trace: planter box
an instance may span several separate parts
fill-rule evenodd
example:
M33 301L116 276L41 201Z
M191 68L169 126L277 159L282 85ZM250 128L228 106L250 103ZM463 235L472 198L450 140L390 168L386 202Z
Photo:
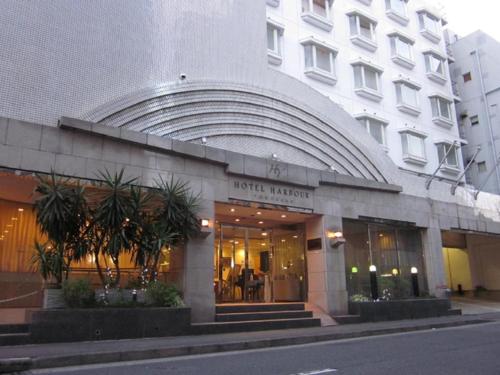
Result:
M189 333L191 317L190 308L96 308L90 309L41 310L33 313L30 331L32 342L57 342L101 340L170 336Z
M43 291L43 309L61 309L66 307L63 295L63 290L59 288L60 289L52 288L44 288Z
M419 299L401 300L370 302L349 302L349 314L354 315L359 315L361 320L365 322L370 322L394 320L413 319L436 317L450 315L450 311L451 305L449 299L441 299L433 298L431 299Z

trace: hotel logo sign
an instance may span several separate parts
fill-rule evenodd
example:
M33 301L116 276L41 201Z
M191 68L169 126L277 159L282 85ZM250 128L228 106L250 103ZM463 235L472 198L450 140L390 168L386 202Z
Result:
M300 208L313 209L313 190L282 184L271 183L239 178L229 178L229 197L233 199L273 204Z

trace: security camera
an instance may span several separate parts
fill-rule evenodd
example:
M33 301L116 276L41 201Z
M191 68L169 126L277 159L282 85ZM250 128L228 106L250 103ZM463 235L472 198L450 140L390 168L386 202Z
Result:
M187 76L185 73L181 73L179 77L181 81L182 80L184 80L188 77Z

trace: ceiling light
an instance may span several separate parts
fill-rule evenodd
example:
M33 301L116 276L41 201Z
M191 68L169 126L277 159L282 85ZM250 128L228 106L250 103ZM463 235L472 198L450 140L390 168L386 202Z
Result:
M266 246L266 243L261 243L261 246Z
M235 222L240 222L240 220L241 219L237 218L236 217Z
M286 242L286 240L285 239L281 239L281 242Z
M294 235L293 238L297 239L298 237L298 235Z
M256 213L257 215L261 215L263 213L261 211L257 211Z
M266 232L262 232L261 235L263 236L267 236L268 233Z
M18 208L19 213L20 212L23 212L24 210L24 208Z
M14 226L11 224L7 224L6 227L9 227L7 228L12 227Z
M9 233L9 231L8 230L4 230L4 233Z
M231 212L235 212L236 211L235 208L231 208L230 211Z
M12 217L11 219L12 221L16 221L19 219L16 217Z
M282 214L281 217L281 218L285 218L288 216L286 214Z
M238 241L233 242L237 245L238 243L239 245L239 241Z
M259 221L258 224L264 224L264 222L263 221Z

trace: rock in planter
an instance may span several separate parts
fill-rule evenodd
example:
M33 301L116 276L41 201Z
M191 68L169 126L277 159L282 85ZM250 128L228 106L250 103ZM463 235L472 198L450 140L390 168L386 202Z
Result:
M59 288L45 288L43 291L43 309L58 309L65 308L66 306L63 295L63 290Z

